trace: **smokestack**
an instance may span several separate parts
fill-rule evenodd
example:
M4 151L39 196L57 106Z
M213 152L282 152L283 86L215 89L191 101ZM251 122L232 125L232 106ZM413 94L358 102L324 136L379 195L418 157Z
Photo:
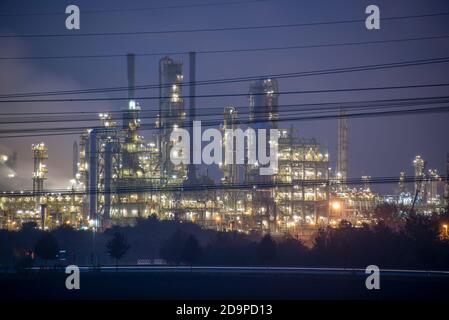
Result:
M131 53L127 54L127 65L128 85L128 99L130 100L134 100L135 96L135 54Z
M338 142L337 165L337 179L340 183L345 184L346 182L348 170L347 166L348 166L347 160L348 144L348 126L346 114L343 110L340 110L338 120Z
M77 142L75 141L73 144L73 150L72 167L72 177L75 178L78 171L78 165L79 151Z
M193 153L194 155L193 148L193 121L195 120L196 114L195 96L196 94L196 52L189 52L189 113L189 131L191 139L190 140L190 163L188 166L188 179L191 184L196 182L197 177L196 176L196 167L193 163Z
M444 194L446 201L446 205L449 212L449 153L447 153L446 162L446 179L445 190Z
M189 97L190 109L190 121L194 121L196 114L196 107L195 103L196 87L196 52L189 52L189 78L190 76L189 83L190 81L189 87L190 93L189 91L190 99Z

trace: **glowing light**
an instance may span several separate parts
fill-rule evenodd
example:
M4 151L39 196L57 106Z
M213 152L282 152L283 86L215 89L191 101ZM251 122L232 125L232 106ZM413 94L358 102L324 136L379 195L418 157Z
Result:
M331 205L333 210L337 211L341 209L341 205L339 201L334 201Z

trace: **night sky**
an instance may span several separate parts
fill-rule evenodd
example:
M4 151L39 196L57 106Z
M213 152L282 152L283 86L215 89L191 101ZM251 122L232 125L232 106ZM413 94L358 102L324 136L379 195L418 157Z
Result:
M413 1L408 0L384 1L310 1L278 0L200 7L188 7L105 13L82 13L86 11L100 9L126 9L220 2L224 0L109 1L32 1L2 0L0 4L0 34L43 34L142 31L265 25L358 19L365 19L366 5L377 4L381 11L381 30L368 31L363 23L225 32L89 37L33 38L0 38L0 57L143 53L150 52L174 52L323 44L449 35L448 16L382 21L382 17L403 16L449 12L449 2L445 0ZM349 119L349 178L357 178L364 174L375 177L396 176L404 170L412 174L411 160L419 153L428 161L428 166L444 174L446 155L449 151L449 113ZM197 80L274 74L398 62L412 60L439 58L449 56L449 43L447 39L438 39L391 43L260 52L208 54L199 54L197 58ZM126 86L126 57L117 58L41 60L0 60L0 94ZM414 85L449 82L449 63L412 67L285 79L279 79L280 91L288 91ZM8 139L0 139L0 151L9 153L15 150L19 154L18 177L15 185L2 182L2 189L21 188L31 190L31 143L45 141L49 148L49 179L46 185L50 188L65 188L71 176L72 143L79 138L75 135ZM448 87L433 88L315 94L280 95L279 104L335 102L440 96L449 94ZM117 101L96 102L0 104L1 113L13 112L94 111L120 110L125 104ZM336 165L337 119L322 121L303 121L293 123L304 137L315 138L329 149L332 165ZM136 57L136 85L158 84L158 61L162 56ZM220 108L235 104L240 112L248 112L248 97L197 98L197 108ZM249 82L199 86L196 94L247 93ZM81 9L81 31L69 31L65 29L65 6L76 3ZM157 100L139 101L143 110L158 110ZM113 97L126 96L126 92L83 95L93 97ZM47 127L89 125L85 123L49 123ZM137 96L157 96L157 90L137 91ZM15 13L53 13L61 14L40 15L4 16ZM177 56L185 61L185 79L188 79L188 56ZM18 128L18 125L1 125L3 129ZM28 123L19 128L38 126ZM151 133L144 130L143 135L148 137ZM289 109L280 107L281 114ZM289 127L291 123L282 123L282 126ZM184 88L184 94L188 94L188 88Z

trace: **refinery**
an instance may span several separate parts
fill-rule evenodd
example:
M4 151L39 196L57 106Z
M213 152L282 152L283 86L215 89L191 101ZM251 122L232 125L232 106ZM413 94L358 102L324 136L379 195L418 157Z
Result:
M406 213L412 210L425 214L443 212L448 205L449 189L447 178L449 174L449 155L446 175L439 175L437 171L428 167L425 160L418 154L412 162L414 175L407 178L405 171L398 173L397 192L390 195L381 195L373 192L370 185L372 178L364 175L357 184L348 178L348 120L343 110L339 112L337 138L336 169L330 166L330 151L315 140L301 137L295 127L283 128L279 121L279 85L275 78L266 78L255 81L249 85L248 115L242 120L235 106L225 106L220 126L223 147L234 137L227 134L231 129L278 129L277 154L277 171L271 175L260 175L258 162L230 163L222 162L218 166L223 175L218 182L206 174L201 174L200 166L193 162L175 164L169 159L174 142L170 136L174 128L186 128L193 137L193 123L197 117L195 101L195 73L196 55L192 51L189 55L189 81L185 83L182 62L166 56L159 61L159 110L154 123L154 134L146 139L139 133L141 108L135 96L135 59L133 54L127 55L128 75L128 101L118 120L110 112L99 113L99 126L84 131L73 145L73 164L71 185L64 191L46 190L48 149L44 142L33 143L30 155L33 159L32 191L3 191L0 195L0 228L18 230L24 222L34 222L42 229L53 229L63 225L70 225L75 228L104 230L114 225L132 225L137 219L154 215L161 219L174 219L193 222L215 230L247 232L255 231L304 236L311 235L320 227L336 225L345 219L356 226L371 222L373 209L381 203L391 203L401 207ZM14 179L17 155L0 155L1 179ZM182 89L188 85L188 108L184 100ZM192 141L189 150L195 150Z

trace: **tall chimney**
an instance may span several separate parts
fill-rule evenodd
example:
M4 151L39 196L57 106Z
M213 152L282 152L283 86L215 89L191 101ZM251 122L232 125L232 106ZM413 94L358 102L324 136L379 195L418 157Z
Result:
M340 110L338 120L338 137L337 168L337 180L344 185L346 182L348 170L348 161L347 157L348 147L348 126L346 114L343 110Z
M195 120L196 114L195 96L196 94L196 52L189 52L189 113L189 131L191 139L190 140L190 163L188 166L188 180L191 184L195 183L197 179L196 172L196 167L193 163L193 121Z
M76 177L78 170L79 153L78 144L76 140L73 144L72 164L72 178L76 178Z
M131 53L127 54L127 65L128 85L128 99L130 100L134 100L135 96L135 54Z

